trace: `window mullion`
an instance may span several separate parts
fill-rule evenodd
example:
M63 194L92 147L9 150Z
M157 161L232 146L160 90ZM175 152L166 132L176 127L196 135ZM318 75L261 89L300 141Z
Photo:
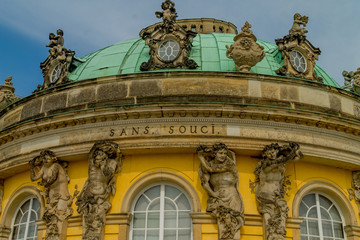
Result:
M32 205L33 197L32 199L31 197L29 206L28 211L28 215L26 225L24 239L27 239L29 225L31 213Z
M334 207L335 207L333 203L327 210L328 213L330 217L332 230L332 235L334 239L336 238L335 235L334 220L331 214L330 213L331 208Z
M165 185L163 184L161 184L160 193L160 219L159 240L163 240L164 232L164 209L165 191Z
M148 211L150 204L151 206L151 202L149 199L149 203L145 210L145 239L147 239L148 225L148 217L149 211ZM145 196L146 198L148 197L144 194L141 195Z
M320 239L323 240L323 236L322 221L320 207L319 195L317 194L315 194L316 200L316 206L318 217L319 221L318 219L318 223L319 231Z

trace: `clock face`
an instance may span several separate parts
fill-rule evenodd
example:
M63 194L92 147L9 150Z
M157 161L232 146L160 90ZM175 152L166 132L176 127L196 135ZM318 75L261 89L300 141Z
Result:
M174 60L178 57L180 50L180 46L178 42L174 40L164 40L160 45L158 49L158 54L161 60L167 62L173 61Z
M58 81L61 74L62 68L61 64L57 64L53 69L51 75L51 77L50 82L52 83L56 83Z
M290 61L295 70L301 73L304 73L306 70L306 60L305 58L300 52L296 51L292 51L290 55Z

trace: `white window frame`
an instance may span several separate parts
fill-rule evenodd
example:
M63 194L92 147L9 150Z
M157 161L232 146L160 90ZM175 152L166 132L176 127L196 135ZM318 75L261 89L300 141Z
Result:
M335 201L328 195L324 193L320 192L309 192L303 196L300 202L301 203L304 197L305 197L308 195L315 194L316 207L318 218L317 224L318 222L319 236L320 240L323 240L324 236L323 237L322 221L320 209L320 204L319 195L321 195L331 201L332 203L336 208L339 213L341 220L342 224L342 228L344 239L345 240L347 240L347 236L345 230L344 231L345 223L342 211L341 213L341 208L337 205L336 201ZM301 204L300 203L298 211L300 211ZM305 217L304 220L306 219Z
M39 210L40 208L40 201L34 196L30 196L26 198L18 205L18 206L16 210L14 216L13 214L12 219L10 236L10 240L13 240L13 233L15 221L19 211L26 201L30 200L30 203L28 211L31 210L29 211L33 210L32 208L33 200L35 199L38 201L39 205ZM25 238L26 240L29 227L31 214L28 214L28 218L26 222L25 235L24 240ZM40 210L39 213L37 221L40 217ZM36 233L38 229L37 230L37 225L36 228Z
M190 212L192 212L193 208L192 203L188 194L179 186L175 184L167 182L158 182L149 185L141 190L136 196L132 204L131 209L132 214L134 214L135 205L142 194L148 190L156 186L160 186L160 213L159 234L159 239L163 239L164 227L164 219L165 213L164 215L165 191L165 185L167 185L173 187L177 189L183 194L184 194L188 201L190 205ZM129 236L129 240L133 240L133 228L134 220L132 220L130 226ZM193 223L191 222L190 234L191 238L188 240L193 240ZM147 221L145 221L146 225Z

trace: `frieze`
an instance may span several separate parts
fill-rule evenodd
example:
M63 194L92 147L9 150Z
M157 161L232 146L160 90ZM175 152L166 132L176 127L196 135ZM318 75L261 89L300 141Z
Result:
M55 122L53 118L45 118L37 122L37 126L20 126L15 133L11 127L3 131L0 137L0 146L14 140L48 131L52 131L69 127L77 127L82 126L89 129L89 123L92 128L97 126L109 126L118 124L127 125L147 124L165 122L163 123L183 122L185 118L180 117L179 111L175 111L175 116L171 118L165 117L165 111L149 111L151 117L145 118L134 118L134 113L110 113L106 115L96 116L89 116L77 119L64 120ZM276 126L280 123L290 123L292 129L302 126L311 126L319 129L327 129L342 133L350 134L356 136L360 136L360 129L347 126L342 122L336 123L331 123L314 119L303 118L299 115L285 115L275 114L231 111L221 111L220 115L214 113L217 111L201 110L196 111L198 117L187 118L189 114L187 114L186 122L204 122L213 122L242 124L248 121L259 121L257 124L263 125ZM190 123L189 127L179 129L174 127L174 133L178 132L183 135L195 131L195 128L190 129ZM205 128L201 129L201 124L197 125L196 131L200 135L207 131ZM194 110L191 110L191 116L196 115ZM281 127L288 128L287 124ZM107 133L110 135L110 128ZM159 115L164 116L160 119ZM167 129L168 133L171 129ZM214 131L214 135L218 134Z

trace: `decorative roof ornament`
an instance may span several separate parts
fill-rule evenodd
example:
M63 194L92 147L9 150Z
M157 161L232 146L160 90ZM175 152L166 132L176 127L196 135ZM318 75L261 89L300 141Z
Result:
M15 90L15 89L13 86L12 80L12 76L9 76L9 77L5 79L5 81L4 85L0 85L0 110L4 108L8 105L20 99L19 97L18 97L14 94Z
M249 72L252 66L253 67L265 57L265 52L263 51L264 47L256 43L257 39L256 37L250 29L252 25L246 21L246 22L242 28L242 32L235 36L234 39L235 43L230 46L226 45L227 50L226 55L229 58L234 60L236 70L243 72Z
M75 52L71 50L68 50L62 46L64 45L63 31L60 29L57 30L57 36L53 33L49 33L49 44L45 47L49 47L49 55L45 61L39 65L42 70L44 81L43 85L38 87L35 91L39 91L53 86L65 83L70 81L67 76L67 72L75 54Z
M162 18L163 20L163 27L169 31L169 33L172 29L171 28L174 24L176 22L177 12L176 14L175 4L173 1L169 0L165 0L165 2L163 2L161 6L163 10L163 11L160 12L160 11L155 12L156 17L158 18Z
M10 76L6 78L5 81L4 85L9 86L13 86L12 80L12 76Z
M346 72L348 71L343 71L342 74L344 78L344 86L342 87L343 89L352 91L356 93L360 94L360 68L359 68L354 72L355 71Z
M157 69L172 68L185 68L194 69L198 67L197 63L188 57L190 52L193 40L197 33L190 30L187 31L177 24L176 21L177 14L175 8L175 4L170 0L165 0L161 6L163 11L158 11L154 14L159 18L163 18L163 22L157 25L151 32L143 31L140 32L140 36L145 40L145 44L150 47L150 58L147 62L143 62L140 67L140 71L145 71Z
M275 41L278 47L278 50L282 53L283 66L276 71L277 74L282 75L306 79L319 82L323 82L322 78L317 76L314 69L315 67L316 61L321 53L320 49L315 47L307 40L305 35L308 31L304 28L309 21L307 16L301 16L298 12L294 16L294 22L292 27L289 31L289 35L287 35L280 39L276 39ZM301 27L302 24L304 27Z
M292 27L289 31L289 35L296 36L300 36L306 38L306 35L305 35L308 31L304 28L300 26L302 25L305 27L308 22L308 17L306 16L302 16L298 13L297 12L294 16L294 22Z

